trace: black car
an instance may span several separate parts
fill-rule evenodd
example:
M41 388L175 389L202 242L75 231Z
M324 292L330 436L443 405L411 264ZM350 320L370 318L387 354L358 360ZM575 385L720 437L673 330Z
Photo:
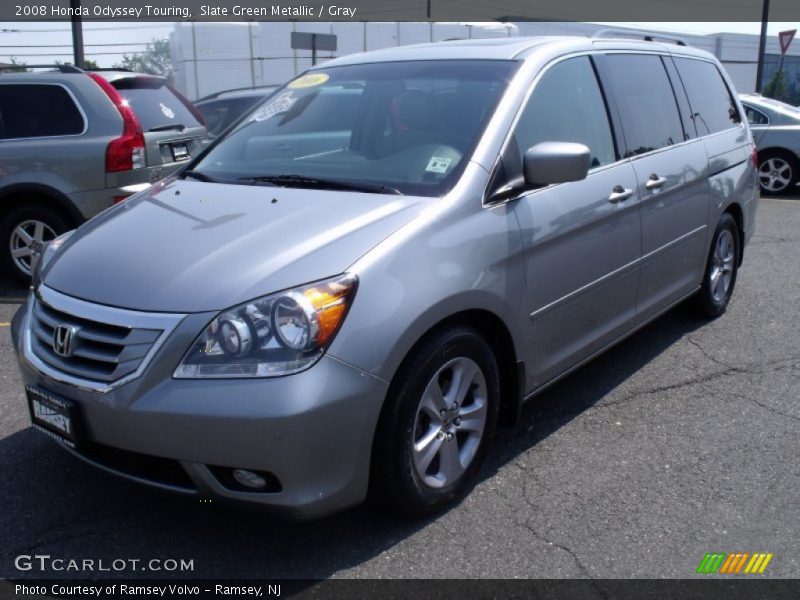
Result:
M195 103L196 108L204 115L208 130L209 137L216 137L241 116L254 107L256 103L270 95L279 86L263 86L265 87L237 89L218 92L202 98Z

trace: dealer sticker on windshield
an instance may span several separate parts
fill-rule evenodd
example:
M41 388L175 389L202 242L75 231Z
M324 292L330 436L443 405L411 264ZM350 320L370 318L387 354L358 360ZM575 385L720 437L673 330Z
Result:
M291 89L298 89L312 87L320 85L328 81L330 75L323 73L310 73L300 77L289 83L287 87Z
M430 160L425 170L427 172L444 174L453 160L449 158L439 157L434 156Z
M264 121L278 114L284 113L290 109L296 100L291 91L287 91L282 93L260 108L250 117L250 121Z

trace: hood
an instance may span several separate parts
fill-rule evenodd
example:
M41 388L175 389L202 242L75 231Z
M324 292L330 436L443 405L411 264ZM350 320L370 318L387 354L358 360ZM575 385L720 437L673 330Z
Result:
M175 180L132 198L107 211L80 227L46 266L42 280L45 285L63 293L92 302L137 310L187 313L221 310L266 294L342 273L356 260L391 233L415 217L430 198L337 191L220 184Z

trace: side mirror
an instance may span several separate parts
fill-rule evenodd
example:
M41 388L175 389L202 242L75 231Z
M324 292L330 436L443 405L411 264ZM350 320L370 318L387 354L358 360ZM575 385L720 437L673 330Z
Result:
M523 158L523 172L526 185L531 186L538 186L582 180L587 176L590 165L590 151L588 147L582 144L567 142L542 142L533 146L526 151Z

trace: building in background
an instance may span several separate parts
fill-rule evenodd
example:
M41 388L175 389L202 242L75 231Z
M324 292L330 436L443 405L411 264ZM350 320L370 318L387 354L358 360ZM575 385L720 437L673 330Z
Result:
M193 100L222 90L282 84L312 66L311 51L291 49L290 40L292 31L333 34L337 36L338 46L336 52L318 52L318 63L344 55L389 47L459 38L482 38L551 35L574 35L591 36L606 27L588 23L538 22L520 22L511 16L504 22L479 23L377 22L270 22L226 23L177 23L170 37L174 84ZM697 35L677 34L689 45L711 52L720 59L740 92L754 92L755 85L759 39L757 35L727 33ZM800 97L800 42L790 48L783 65L789 91ZM767 42L764 84L778 68L780 53L777 37L771 36ZM627 28L631 34L642 36L642 30Z
M457 23L301 22L193 23L177 23L170 37L174 84L193 100L222 90L281 84L312 66L311 50L291 50L290 41L292 31L333 34L337 36L337 52L318 52L318 64L335 57L389 47L468 37L508 37L520 35L515 24L503 23L461 24Z

